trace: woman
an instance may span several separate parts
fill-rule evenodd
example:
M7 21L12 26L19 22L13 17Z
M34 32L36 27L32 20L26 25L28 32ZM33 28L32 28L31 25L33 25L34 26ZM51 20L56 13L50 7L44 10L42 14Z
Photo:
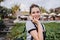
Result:
M32 6L31 4L30 11L30 18L31 20L26 22L26 26L27 34L27 40L44 40L43 37L43 29L41 24L39 20L40 18L41 11L38 5L33 4Z

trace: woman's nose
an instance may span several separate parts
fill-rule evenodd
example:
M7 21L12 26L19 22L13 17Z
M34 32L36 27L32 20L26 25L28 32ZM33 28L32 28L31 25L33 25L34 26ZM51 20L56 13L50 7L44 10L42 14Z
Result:
M35 13L35 15L40 15L37 13Z

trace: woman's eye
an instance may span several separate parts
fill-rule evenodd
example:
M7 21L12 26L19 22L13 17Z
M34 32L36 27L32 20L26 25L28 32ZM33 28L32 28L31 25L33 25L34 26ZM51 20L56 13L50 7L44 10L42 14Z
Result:
M39 11L36 12L39 13Z
M35 14L35 12L31 12L34 14Z

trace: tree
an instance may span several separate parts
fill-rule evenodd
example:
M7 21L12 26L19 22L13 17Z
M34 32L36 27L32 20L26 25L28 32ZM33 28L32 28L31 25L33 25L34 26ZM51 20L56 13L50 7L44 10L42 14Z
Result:
M5 0L0 0L0 2L1 2Z
M19 8L19 6L15 5L12 7L12 13L15 13Z
M0 17L2 18L7 17L10 12L11 14L11 9L10 9L0 6Z
M5 0L0 0L0 3L3 1ZM1 8L2 8L0 5L0 12L1 12ZM0 21L1 19L1 14L0 15Z
M56 7L58 8L55 8L55 13L58 13L56 14L60 13L60 7Z
M19 10L20 10L18 5L14 5L11 10L12 10L13 17L16 17L16 11Z
M55 11L52 9L50 9L50 13L53 13Z
M48 12L42 7L40 7L42 13Z

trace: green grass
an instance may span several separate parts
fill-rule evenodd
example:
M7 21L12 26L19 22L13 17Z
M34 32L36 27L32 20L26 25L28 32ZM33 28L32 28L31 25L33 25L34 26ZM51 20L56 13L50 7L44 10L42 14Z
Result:
M25 23L16 23L14 27L11 29L11 33L8 34L8 37L12 40L14 39L15 40L15 39L23 37L24 40L26 40L26 32L23 33L25 27Z
M46 40L60 40L60 23L57 23L53 22L51 23L44 23L46 30ZM9 35L10 38L15 40L15 38L19 38L23 37L24 40L26 40L26 31L25 33L21 32L24 30L25 24L26 23L16 23L14 27L13 27L11 31L12 31Z
M51 23L45 23L46 31L46 37L47 35L46 40L60 40L60 23L56 23L55 22Z

